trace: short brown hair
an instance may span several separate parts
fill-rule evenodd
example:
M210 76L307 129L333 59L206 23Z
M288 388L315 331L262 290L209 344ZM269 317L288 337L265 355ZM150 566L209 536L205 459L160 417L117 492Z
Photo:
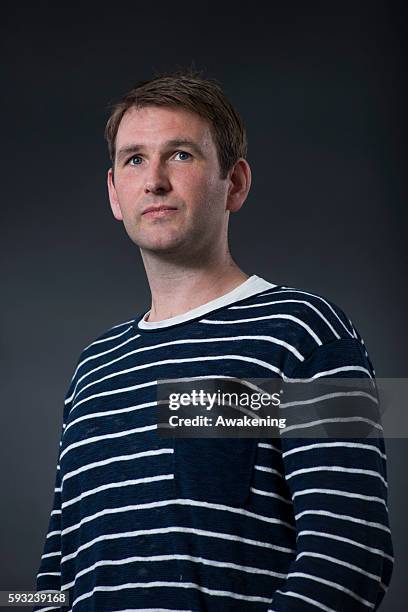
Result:
M221 178L225 179L228 172L240 157L246 158L247 152L247 141L245 127L240 117L225 95L218 81L211 78L203 78L200 72L191 69L156 75L153 79L140 82L119 101L111 107L111 115L106 125L105 132L105 138L108 143L109 153L113 167L115 162L117 132L121 121L126 111L131 108L141 108L149 106L180 107L197 114L209 123L217 151Z

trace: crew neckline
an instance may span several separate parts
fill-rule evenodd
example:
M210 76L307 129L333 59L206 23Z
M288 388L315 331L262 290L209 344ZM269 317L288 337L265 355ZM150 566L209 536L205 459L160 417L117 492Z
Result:
M225 294L207 302L186 312L179 315L158 321L151 322L144 319L150 312L150 310L134 321L135 328L142 330L154 330L166 328L186 322L201 316L209 312L223 307L236 301L241 300L266 290L271 289L277 286L254 274L253 274L239 285Z

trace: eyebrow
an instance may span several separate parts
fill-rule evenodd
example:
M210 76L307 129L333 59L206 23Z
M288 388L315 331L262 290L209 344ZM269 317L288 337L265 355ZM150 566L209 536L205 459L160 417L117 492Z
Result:
M204 157L204 153L202 149L196 142L186 139L179 138L169 140L164 143L164 148L168 149L176 147L187 147L193 150L199 157ZM121 160L128 155L144 148L145 145L133 143L120 148L117 155L118 160Z

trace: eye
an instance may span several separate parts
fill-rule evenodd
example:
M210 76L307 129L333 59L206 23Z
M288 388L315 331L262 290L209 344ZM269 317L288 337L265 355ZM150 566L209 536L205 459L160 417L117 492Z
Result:
M191 154L187 152L183 151L179 151L175 154L180 156L189 156L187 157L188 160L188 157L191 157ZM180 161L185 161L186 159L186 158L184 158Z
M141 157L137 155L133 155L130 159L129 157L128 163L130 163L130 165L140 165L140 163L139 162L135 163L132 163L134 159L135 160L139 160L143 159Z

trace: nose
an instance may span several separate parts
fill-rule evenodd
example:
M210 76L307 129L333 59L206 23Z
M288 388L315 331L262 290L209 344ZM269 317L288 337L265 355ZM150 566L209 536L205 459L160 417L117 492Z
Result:
M164 164L159 160L155 161L151 160L145 177L145 181L144 192L149 194L149 192L160 195L161 194L166 193L171 190L171 186L167 172L164 167Z

